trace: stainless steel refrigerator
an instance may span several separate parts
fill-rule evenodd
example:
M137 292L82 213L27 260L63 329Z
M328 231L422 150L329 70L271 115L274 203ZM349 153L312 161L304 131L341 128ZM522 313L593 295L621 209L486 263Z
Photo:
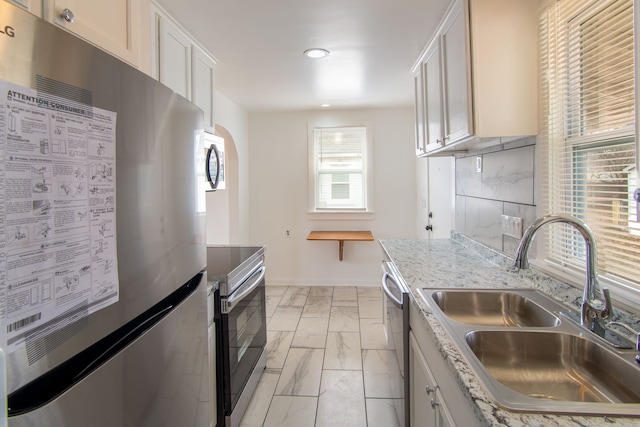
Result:
M196 168L202 140L202 112L187 100L123 62L11 4L0 0L0 221L0 336L7 363L9 426L83 427L88 426L188 426L209 427L212 418L206 290L204 218L197 210L197 184L204 176Z

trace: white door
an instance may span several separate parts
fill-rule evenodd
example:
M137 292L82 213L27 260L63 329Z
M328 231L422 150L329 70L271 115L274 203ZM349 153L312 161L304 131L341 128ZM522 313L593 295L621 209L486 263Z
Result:
M439 157L418 158L416 168L418 198L417 227L417 237L422 239L435 238L449 238L454 222L455 179L454 166L454 158L450 156Z

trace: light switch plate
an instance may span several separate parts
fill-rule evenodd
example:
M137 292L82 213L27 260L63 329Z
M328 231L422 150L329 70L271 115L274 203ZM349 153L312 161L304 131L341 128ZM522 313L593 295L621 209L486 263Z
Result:
M502 215L502 234L511 237L518 239L522 239L523 227L523 220L521 217L517 217L505 215Z

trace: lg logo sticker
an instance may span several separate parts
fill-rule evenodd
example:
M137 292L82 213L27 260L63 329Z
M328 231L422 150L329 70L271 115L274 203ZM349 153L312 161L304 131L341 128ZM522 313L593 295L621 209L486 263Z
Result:
M15 32L13 27L9 26L5 26L4 29L0 29L0 33L12 38L15 37Z

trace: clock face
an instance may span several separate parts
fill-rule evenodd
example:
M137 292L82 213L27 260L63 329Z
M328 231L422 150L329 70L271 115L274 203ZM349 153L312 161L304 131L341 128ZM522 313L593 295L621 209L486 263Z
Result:
M216 189L219 179L219 154L214 144L209 149L207 153L206 173L207 177L212 189Z

